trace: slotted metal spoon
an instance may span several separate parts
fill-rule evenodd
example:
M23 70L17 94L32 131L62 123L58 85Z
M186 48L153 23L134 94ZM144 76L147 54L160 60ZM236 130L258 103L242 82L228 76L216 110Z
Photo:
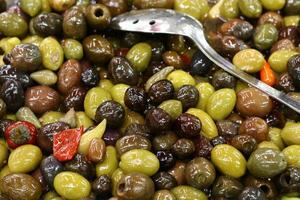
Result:
M300 102L293 99L283 92L279 91L248 74L242 71L221 56L210 46L206 40L202 24L197 20L187 15L172 10L162 9L149 9L145 10L140 10L128 12L113 18L111 25L111 28L116 30L136 32L151 33L157 33L178 35L182 35L188 37L193 40L200 50L212 61L218 66L233 75L244 81L250 85L262 91L282 103L299 113L300 113Z

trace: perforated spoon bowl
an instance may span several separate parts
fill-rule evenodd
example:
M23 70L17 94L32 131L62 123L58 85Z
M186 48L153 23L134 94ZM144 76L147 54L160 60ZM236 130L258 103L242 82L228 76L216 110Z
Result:
M206 56L218 66L226 71L242 80L252 86L262 91L282 103L299 113L300 113L300 102L293 99L283 92L279 91L248 74L242 71L221 56L210 46L206 40L202 24L197 20L190 16L172 10L162 9L149 9L145 10L140 10L128 12L113 18L111 25L111 28L116 30L136 32L151 33L157 33L178 35L182 35L190 38Z

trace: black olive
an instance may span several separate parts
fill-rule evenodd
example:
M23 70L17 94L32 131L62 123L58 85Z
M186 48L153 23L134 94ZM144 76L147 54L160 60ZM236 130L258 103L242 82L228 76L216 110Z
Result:
M33 83L33 82L29 75L23 72L19 71L15 68L10 65L5 65L0 68L0 84L2 84L7 80L11 80L11 79L19 81L22 85L23 88L26 88L32 85Z
M189 138L198 136L200 133L202 125L200 120L196 116L186 113L184 113L177 117L174 123L175 127L175 130L178 135Z
M50 36L59 35L62 33L62 26L63 20L62 16L56 13L42 13L33 19L33 27L36 33L44 37Z
M203 136L202 135L197 138L198 139L192 140L194 141L196 150L195 151L196 156L203 157L210 159L210 155L213 148L213 147L209 140Z
M295 90L295 86L291 76L290 77L289 73L284 73L280 75L278 80L277 87L281 90L282 90L287 93L292 92L296 91ZM293 71L293 69L291 66L291 71Z
M147 102L147 96L145 90L141 88L135 87L129 87L126 91L125 93L124 100L126 106L130 109L137 112L141 112L145 110Z
M167 189L171 189L177 185L177 181L176 180L172 175L167 172L159 172L152 177L154 183L157 190Z
M194 55L192 59L191 68L191 74L195 75L199 75L202 76L208 74L208 73L211 69L213 64L211 60L206 57L201 51L197 51Z
M214 146L216 146L220 144L226 144L227 143L226 139L222 136L218 136L216 137L211 140L211 144Z
M236 84L236 78L223 70L218 70L213 74L212 81L212 85L216 88L214 89L229 88L235 88Z
M252 187L246 187L240 194L238 198L240 200L267 200L266 196L262 190L258 188Z
M162 55L165 50L165 47L163 42L159 40L153 39L146 42L149 43L151 45L152 49L152 55L151 59L154 61L160 61L162 59Z
M105 143L107 146L110 145L114 146L119 138L121 137L121 135L118 129L106 129L106 130L103 136L103 141L104 139Z
M158 104L164 101L172 98L174 94L174 89L173 85L170 81L166 80L162 80L155 82L150 88L148 92L149 97L152 102Z
M300 88L300 55L296 55L292 57L288 60L288 72L293 81L294 85L298 88Z
M63 105L65 109L65 110L69 110L72 108L73 108L77 111L79 111L83 110L83 107L85 96L87 92L88 91L84 88L82 87L74 87L68 92L63 101Z
M170 115L162 109L160 108L156 108L149 111L146 116L146 123L150 130L155 133L156 132L166 131L170 129L171 127L171 121L172 119Z
M171 152L167 151L157 151L156 153L156 157L157 157L160 163L160 168L165 170L169 169L174 166L176 161L175 158Z
M136 44L136 43L140 42L142 38L141 35L142 34L131 32L126 32L122 38L122 46L129 48Z
M112 187L112 183L111 178L107 175L102 175L93 181L92 186L92 190L98 197L103 198L104 198L110 195Z
M300 168L293 167L289 167L280 175L279 175L277 183L278 183L278 187L281 191L283 193L288 193L299 192L300 190Z
M0 137L3 137L6 127L7 127L12 124L14 123L14 121L9 119L0 119Z
M24 96L24 92L21 83L18 81L12 79L4 82L1 88L0 93L1 97L6 104L7 106L7 110L14 113L21 107L24 105L25 98Z
M243 185L237 180L233 178L225 176L220 176L216 181L213 186L212 193L213 196L218 197L223 197L231 199L237 198L243 189Z
M150 139L151 137L151 133L149 129L146 125L137 123L133 123L131 124L127 127L125 131L125 135L140 135L146 138Z
M219 120L221 121L217 121L216 124L218 130L218 134L226 138L231 138L238 134L239 124L236 123L229 120Z
M90 67L86 69L82 72L81 76L81 80L84 85L88 87L92 87L97 86L100 80L100 77L98 72L95 68L91 67Z
M199 99L199 92L195 86L189 85L183 85L183 86L179 88L178 92L176 94L176 99L177 99L182 102L183 110L187 110L187 109L192 107L196 107L197 104Z
M119 103L112 100L111 100L103 102L98 108L97 108L95 117L95 121L98 123L105 119L107 120L107 125L112 128L119 127L123 123L125 116L125 111L122 105Z
M80 154L76 154L73 160L67 162L65 165L66 170L72 171L80 174L88 179L92 179L95 177L96 173L96 171L94 165L90 162L87 159L84 155Z
M149 65L144 72L144 79L146 80L156 73L162 69L166 66L163 62L155 61L151 61Z
M42 160L40 168L43 176L47 184L51 187L53 187L53 185L54 179L56 175L64 170L64 168L62 164L53 156L52 155L47 157Z

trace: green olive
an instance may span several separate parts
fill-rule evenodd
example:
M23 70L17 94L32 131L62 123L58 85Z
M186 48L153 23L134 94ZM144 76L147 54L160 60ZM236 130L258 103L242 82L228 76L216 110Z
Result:
M76 124L78 128L82 126L86 129L94 125L93 121L87 116L85 112L76 112Z
M247 17L250 18L258 18L262 13L263 8L261 4L260 0L239 0L239 8L242 14Z
M287 166L287 162L283 153L282 154L279 150L267 148L259 148L253 152L252 153L249 158L247 163L247 167L250 173L255 176L261 178L271 178L279 174L285 170Z
M112 98L110 94L105 90L99 87L94 87L88 91L85 97L84 104L85 113L86 113L89 118L94 119L96 111L99 105L106 101L111 100L112 100Z
M99 82L99 88L100 86L103 90L104 89L109 92L112 88L114 86L111 80L107 79L101 79Z
M6 54L10 53L13 48L21 43L20 39L16 37L10 37L6 38L3 38L0 42L0 46L1 48L4 52Z
M25 20L20 16L14 13L2 12L0 15L0 22L1 20L0 27L0 32L2 32L5 36L10 37L20 37L25 36L28 30L28 26Z
M266 10L269 10L274 11L282 9L285 5L286 4L286 0L261 0L261 2L263 6Z
M276 28L273 24L267 23L268 24L263 24L258 26L255 31L254 36L254 43L257 48L261 50L265 50L271 48L274 43L278 40L278 32Z
M25 44L33 44L39 47L41 43L43 40L43 38L37 35L30 35L28 36L22 40L22 43Z
M42 4L41 9L42 12L46 12L47 13L51 12L51 8L48 0L41 0Z
M87 28L87 24L86 22L84 13L80 8L76 7L71 7L73 8L69 9L64 13L63 24L62 23L63 31L64 35L70 38L75 39L81 40L82 39L86 36Z
M20 0L20 6L22 10L30 16L33 17L37 15L41 10L42 6L42 1L40 0Z
M280 150L278 146L274 143L270 141L263 141L259 143L257 147L258 148L269 148L273 149Z
M270 140L271 141L280 149L282 150L284 148L284 144L281 136L281 129L273 127L270 127L269 130L268 136Z
M100 30L106 29L109 25L111 21L111 16L110 11L108 7L102 4L92 4L88 6L86 10L86 18L88 23L90 27Z
M124 84L117 84L115 85L110 89L110 93L112 97L113 100L119 103L124 106L125 106L124 99L125 94L126 90L131 86Z
M176 197L168 190L159 190L157 191L156 191L153 197L153 200L176 200Z
M205 110L208 100L210 97L215 91L214 87L209 83L207 82L201 82L195 86L199 92L200 97L198 103L196 107L202 110Z
M224 0L224 1L221 6L220 10L221 16L222 16L229 19L237 18L239 16L239 12L238 1L240 0Z
M0 168L6 164L8 156L8 151L7 147L3 144L0 143Z
M218 170L222 172L223 174L236 178L238 178L244 175L246 171L246 161L242 153L232 146L225 144L221 144L214 147L211 152L211 159L214 164Z
M206 108L207 113L215 120L222 120L226 118L232 111L234 108L236 101L236 95L234 90L233 89L225 88L223 89L221 89L213 93L208 100Z
M152 53L152 49L150 45L146 43L139 43L131 47L131 48L127 54L126 57L137 71L142 72L147 68L151 59Z
M67 10L67 9L71 7L76 3L75 0L48 0L49 4L50 4L51 8L58 12L62 12Z
M112 183L112 192L113 196L117 196L117 185L118 183L125 174L124 173L122 169L118 168L113 172L113 173L111 177Z
M254 49L244 49L236 54L233 58L233 64L237 67L246 72L251 73L255 73L260 71L263 66L265 62L264 56L258 51Z
M192 1L188 0L175 0L174 5L174 9L179 12L181 12L192 16L199 20L203 20L207 15L209 11L209 6L207 0L196 0Z
M289 26L297 26L300 21L300 16L298 15L294 15L292 16L288 16L284 17L284 24L286 27Z
M64 54L63 50L61 46L55 38L51 37L47 37L41 42L40 46L40 50L42 55L43 63L44 67L53 71L55 71L59 69L59 67L63 64L64 58Z
M284 149L283 149L282 153L283 153L287 162L288 166L293 166L299 168L300 168L300 162L299 158L300 154L300 145L291 145L289 146Z
M9 168L8 165L5 165L5 166L1 168L0 175L0 180L4 177L12 173Z
M190 186L182 185L181 185L172 189L171 191L174 195L176 198L176 200L206 200L208 199L206 195L200 190L197 189Z
M46 70L42 70L36 71L30 74L30 76L33 80L41 85L45 85L50 86L56 84L58 78L56 74L53 71L45 69Z
M66 39L62 41L62 46L66 59L72 59L81 60L83 57L83 48L81 43L76 40L72 39Z
M107 174L107 175L112 176L113 173L118 167L117 151L116 151L115 147L111 146L107 146L106 149L106 154L105 158L103 162L97 164L96 167L96 171L97 177Z
M182 115L182 105L181 101L175 100L171 99L173 100L167 100L162 102L158 107L161 108L169 114L172 118L172 119L176 119L181 113Z
M300 123L288 122L287 122L281 132L281 137L282 139L286 145L291 145L295 144L300 145Z
M26 144L18 147L14 150L12 152L9 157L8 161L8 165L11 172L18 173L27 173L34 170L37 166L38 167L42 159L42 153L39 147L30 144Z
M91 190L91 186L88 180L87 180L82 176L77 173L68 171L64 171L56 175L54 179L54 187L57 193L63 197L63 198L70 199L78 199L83 198L89 196Z
M211 116L207 114L207 113L202 110L194 108L191 108L186 112L193 115L199 118L202 124L202 132L201 130L202 135L206 137L206 138L210 140L218 136L218 131L215 123L211 117Z
M127 110L125 116L125 118L123 124L120 129L121 132L124 133L125 133L126 130L129 125L134 123L141 124L145 124L145 120L143 116L142 115L138 113L133 111Z
M298 52L290 50L278 50L271 54L271 55L268 60L268 62L273 70L279 73L282 73L287 71L287 64L289 59L295 55L299 54Z
M42 125L50 124L51 123L58 122L60 118L61 119L64 115L64 113L56 111L50 111L45 113L39 118L39 122L40 121Z
M53 191L51 191L47 192L44 196L44 200L54 200L52 199L58 197L58 194L57 193Z
M129 151L125 153L121 156L121 160L119 164L120 168L126 173L134 172L138 172L151 176L155 174L159 169L160 163L159 165L159 161L155 155L151 152L147 150L139 149L135 149Z
M196 83L193 77L188 73L182 70L176 70L172 72L167 76L167 78L173 85L175 90L178 91L180 87L182 87L184 85L193 85L193 87Z

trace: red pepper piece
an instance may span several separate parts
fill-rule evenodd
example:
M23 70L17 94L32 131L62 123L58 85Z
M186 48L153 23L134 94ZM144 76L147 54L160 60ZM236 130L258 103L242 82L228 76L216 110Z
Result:
M36 142L37 134L37 130L35 126L31 123L26 121L18 121L8 126L5 130L4 136L8 145L11 149L14 149L18 147L19 146L26 144L35 144Z
M53 154L56 159L60 161L65 161L72 160L76 153L77 153L77 149L80 141L81 136L83 132L83 127L79 127L81 128L73 129L68 129L60 132L53 135Z
M275 74L271 68L268 62L265 62L265 64L261 70L260 73L260 77L261 81L262 81L267 84L271 86L275 85L276 83L276 78Z
M192 60L190 56L186 54L183 54L179 57L181 57L181 59L185 65L190 65L192 62Z

